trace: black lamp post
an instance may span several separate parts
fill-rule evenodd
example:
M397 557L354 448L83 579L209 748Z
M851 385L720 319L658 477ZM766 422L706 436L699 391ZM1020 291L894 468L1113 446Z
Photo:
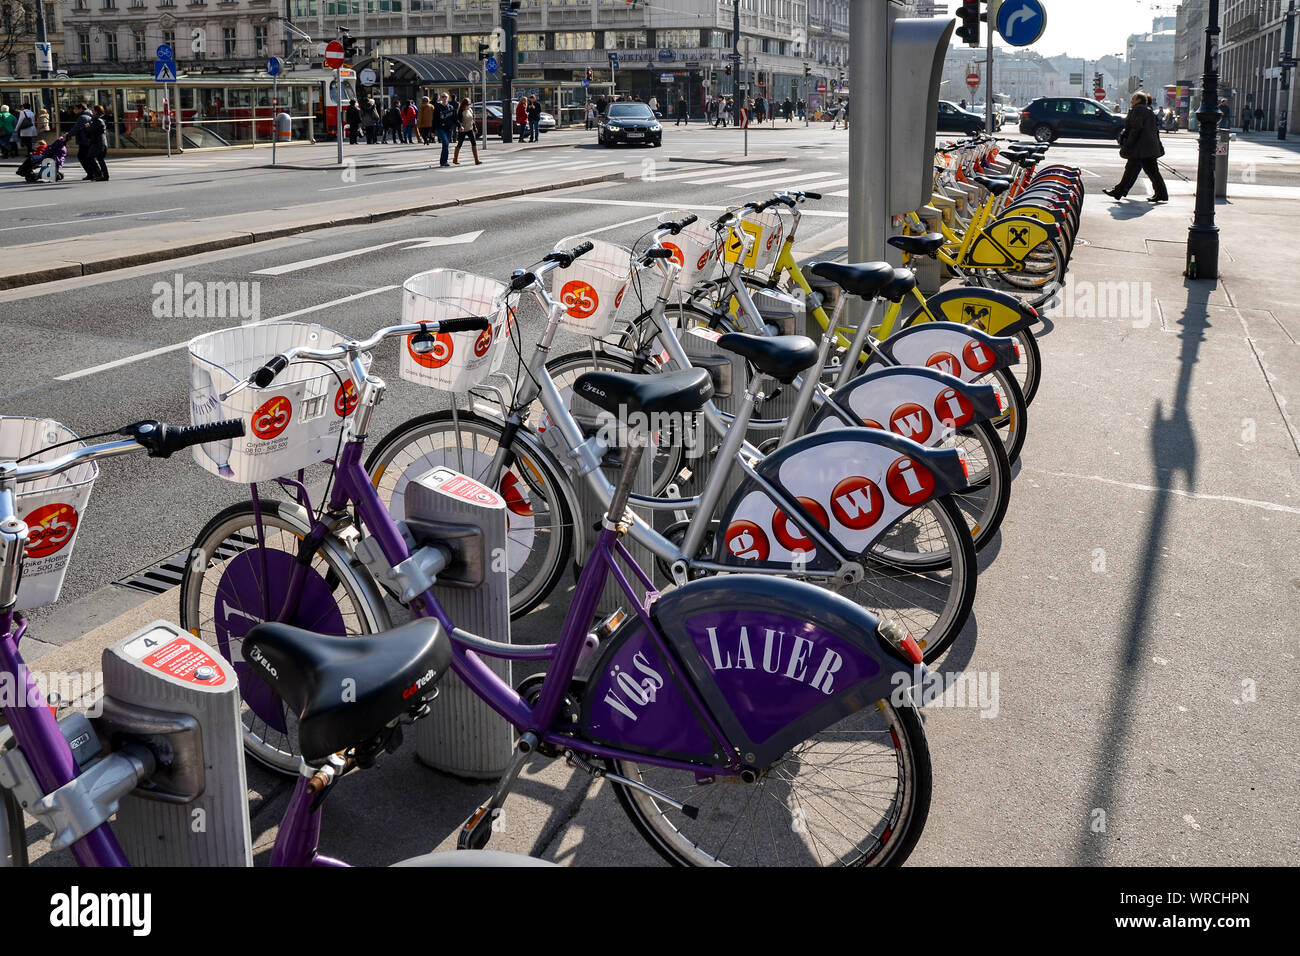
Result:
M1219 231L1215 223L1215 178L1217 127L1222 115L1218 107L1218 77L1215 42L1219 34L1219 0L1209 0L1201 106L1196 115L1200 125L1197 181L1194 220L1189 228L1185 276L1198 279L1218 279Z

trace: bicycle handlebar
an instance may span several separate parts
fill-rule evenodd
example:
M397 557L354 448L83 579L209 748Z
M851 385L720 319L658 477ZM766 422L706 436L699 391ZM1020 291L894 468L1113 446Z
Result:
M677 235L684 229L698 220L698 216L694 214L690 214L680 220L676 221L667 221L659 223L661 230L667 230L673 235Z

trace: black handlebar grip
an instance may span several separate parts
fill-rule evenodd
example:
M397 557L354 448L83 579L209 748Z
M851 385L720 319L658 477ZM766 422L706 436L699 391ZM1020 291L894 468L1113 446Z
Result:
M520 272L512 277L509 288L511 292L519 292L527 288L536 281L536 276L531 272Z
M289 363L288 358L281 354L273 357L263 366L255 371L249 378L249 383L259 388L266 388L274 379Z
M729 211L725 211L714 223L714 225L719 227L724 225L731 220L735 216Z
M172 426L153 421L139 422L122 429L120 433L132 435L138 443L147 449L150 457L168 458L175 452L194 445L242 437L246 433L243 420L234 419L187 427Z
M440 320L437 324L438 332L443 333L450 333L466 331L481 331L487 329L491 324L486 317L470 317L462 317Z
M822 194L815 192L809 191L805 191L801 194L807 199L818 200L822 199Z
M694 214L690 214L681 220L672 224L672 231L674 235L678 234L684 229L697 221L698 216Z
M673 254L671 249L657 247L647 250L643 257L647 261L659 259L671 259Z
M594 249L594 242L587 240L570 250L568 254L571 262L590 252Z

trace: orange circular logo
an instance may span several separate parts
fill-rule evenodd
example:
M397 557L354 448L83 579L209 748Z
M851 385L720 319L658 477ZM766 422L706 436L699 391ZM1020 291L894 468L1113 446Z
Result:
M475 356L481 358L490 350L493 338L493 329L489 324L489 327L483 330L476 339L473 348Z
M840 481L831 492L831 508L836 520L846 527L855 530L863 530L873 525L879 518L883 510L883 502L878 485L863 476L851 476Z
M970 341L963 350L963 357L967 366L974 372L986 372L995 365L996 357L992 351L979 341Z
M950 375L959 376L961 368L955 356L945 351L940 351L935 353L926 360L925 366Z
M813 543L798 526L790 521L784 512L778 510L772 518L772 529L779 542L788 550L792 552L802 551L807 552L814 550ZM823 528L829 530L829 522L824 508L814 499L800 496L797 500L814 518Z
M24 519L29 529L29 536L26 551L27 556L34 558L41 558L57 552L69 542L75 533L78 522L78 514L72 506L64 503L51 503L37 508Z
M358 400L354 383L350 379L339 385L334 401L334 408L337 415L342 418L351 414L357 406Z
M974 408L972 404L965 396L953 389L949 388L941 392L936 398L934 404L935 413L946 426L952 428L960 428L969 423L974 416Z
M663 242L663 247L668 249L671 253L671 260L680 267L684 267L685 262L682 250L675 244L668 242Z
M452 357L454 349L451 333L439 333L435 338L433 349L427 353L417 353L411 345L414 335L408 337L408 352L413 360L418 364L426 368L435 369L445 365Z
M270 399L252 414L251 428L255 436L263 440L270 440L281 434L290 422L292 415L292 405L288 397L281 395Z
M561 294L561 300L570 315L575 318L587 318L595 312L599 303L598 293L588 282L581 280L571 280L562 287Z
M890 465L886 475L886 484L891 495L902 504L914 506L921 504L930 497L934 490L934 478L927 469L909 458L903 456Z
M928 412L922 407L914 403L905 403L894 410L890 418L890 430L896 433L919 443L924 443L929 437L932 431L932 420Z
M766 560L769 553L769 543L766 535L758 525L748 520L734 521L729 527L726 534L725 543L728 550L735 557L747 560Z

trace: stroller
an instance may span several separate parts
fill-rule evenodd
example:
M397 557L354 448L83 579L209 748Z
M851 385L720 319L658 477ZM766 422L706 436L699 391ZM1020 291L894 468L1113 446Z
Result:
M61 136L57 138L47 145L37 144L32 153L16 170L16 175L22 176L30 183L40 182L40 170L46 159L52 159L55 164L57 182L63 180L62 167L67 158L66 138Z

